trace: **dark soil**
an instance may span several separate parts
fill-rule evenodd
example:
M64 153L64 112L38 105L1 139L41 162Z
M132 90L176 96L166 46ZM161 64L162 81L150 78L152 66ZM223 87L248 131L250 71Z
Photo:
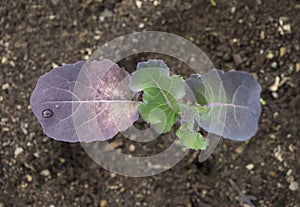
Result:
M143 1L141 9L137 7L134 1L108 0L63 0L20 0L14 1L0 0L0 53L1 59L0 82L1 127L0 150L0 207L21 206L129 206L182 206L186 207L251 206L247 198L252 202L253 206L300 207L299 187L300 183L300 118L300 2L295 0L278 1L266 0L229 1L217 0L217 6L213 7L208 0L193 0ZM173 33L194 41L211 59L216 67L227 70L234 68L252 73L263 87L262 98L267 102L263 107L259 132L247 144L238 142L223 140L210 158L202 164L197 161L198 152L192 152L173 168L161 174L143 178L132 178L112 174L94 163L84 151L80 144L71 144L55 141L45 136L40 126L29 107L29 98L39 76L63 63L72 63L85 58L99 46L110 40L125 34L146 30L155 30ZM269 88L274 82L277 75L280 79L280 85L271 92ZM126 151L129 145L125 140L120 142L119 149ZM188 75L183 68L179 73ZM137 147L136 152L144 151Z

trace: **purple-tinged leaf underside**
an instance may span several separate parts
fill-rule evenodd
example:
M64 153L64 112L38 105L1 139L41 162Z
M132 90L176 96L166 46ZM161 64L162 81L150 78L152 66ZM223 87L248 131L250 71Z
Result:
M258 129L258 123L261 110L260 99L261 87L253 77L249 73L240 71L231 71L224 73L223 71L214 69L203 75L193 75L185 81L188 87L188 91L191 91L197 102L205 109L196 117L199 126L208 132L230 139L240 141L244 141L251 138L255 134ZM190 92L186 94L191 94Z
M116 64L107 59L100 61L80 61L74 64L69 64L56 68L40 77L31 97L30 102L32 110L43 128L46 135L60 141L73 142L84 142L101 141L109 139L116 135L120 131L126 130L138 117L137 102L132 101L133 94L129 88L129 83L130 75Z

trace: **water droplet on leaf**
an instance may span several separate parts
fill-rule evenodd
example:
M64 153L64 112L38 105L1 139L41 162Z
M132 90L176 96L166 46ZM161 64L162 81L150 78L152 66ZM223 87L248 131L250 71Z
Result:
M44 111L43 109L42 116L45 118L49 118L53 116L53 111L49 109L45 109Z

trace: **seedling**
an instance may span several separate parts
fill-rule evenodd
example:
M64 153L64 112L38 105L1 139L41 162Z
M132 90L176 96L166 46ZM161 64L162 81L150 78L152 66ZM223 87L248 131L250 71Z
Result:
M56 68L40 77L30 99L30 104L33 112L42 126L46 135L60 141L73 142L88 142L109 140L119 132L128 129L140 117L151 125L158 134L169 133L177 123L176 135L188 149L204 150L210 142L200 133L200 129L231 140L245 141L251 138L258 129L258 122L261 111L260 98L261 88L255 79L248 72L236 71L224 72L220 70L214 69L205 74L193 74L186 80L177 75L170 75L169 67L161 60L152 60L138 63L136 71L130 74L108 59L98 61L80 61L74 64L69 64ZM80 72L84 66L85 73ZM135 98L140 95L141 99Z

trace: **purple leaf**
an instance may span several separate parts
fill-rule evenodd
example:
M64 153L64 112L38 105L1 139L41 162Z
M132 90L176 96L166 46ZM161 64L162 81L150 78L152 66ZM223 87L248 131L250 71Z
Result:
M244 141L252 137L258 129L258 122L261 111L260 99L261 87L253 77L248 73L240 71L231 71L224 73L223 71L214 69L203 75L193 75L188 79L186 81L188 91L187 94L194 95L194 100L203 106L205 110L196 118L200 127L209 132L233 140Z
M110 139L120 131L126 130L132 123L138 119L138 115L137 102L131 101L133 94L129 88L129 83L130 75L116 64L107 59L100 61L80 61L74 64L69 64L56 68L40 77L30 99L30 104L33 112L42 126L46 135L57 140L72 142L79 142L77 141L87 142L98 141Z

